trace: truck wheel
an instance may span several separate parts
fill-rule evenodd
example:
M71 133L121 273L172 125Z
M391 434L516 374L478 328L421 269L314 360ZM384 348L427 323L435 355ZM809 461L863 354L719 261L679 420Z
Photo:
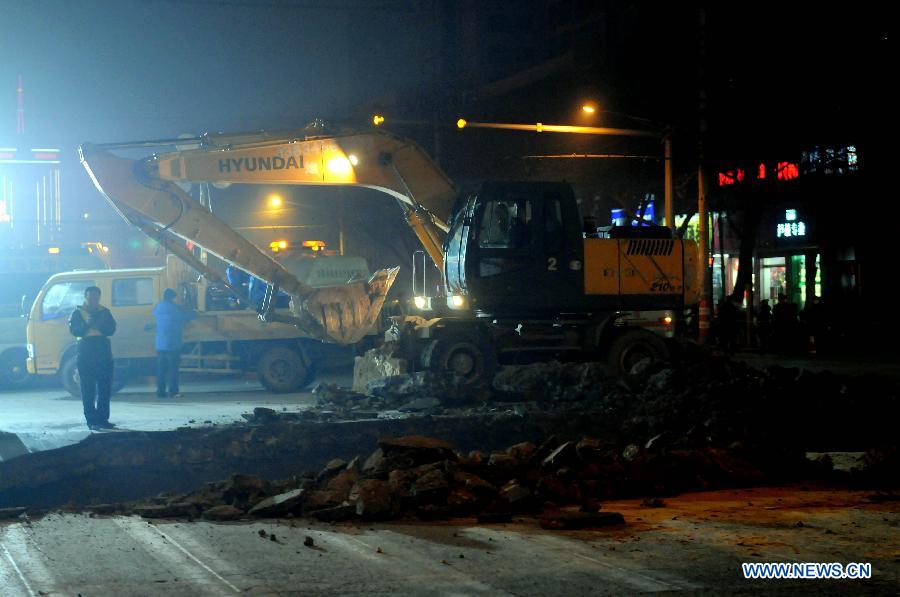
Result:
M77 359L75 354L65 359L65 360L59 371L60 381L64 388L75 398L81 398L80 380L77 368ZM128 374L121 369L115 369L110 393L115 394L126 386Z
M61 383L66 390L75 398L81 398L80 381L77 368L77 359L73 354L65 360L60 368L59 373Z
M440 372L449 372L462 379L466 385L490 384L496 371L497 365L496 355L489 343L478 335L469 334L452 333L438 340L432 349L428 364L433 371Z
M309 384L314 377L314 370L312 366L297 349L285 346L275 346L266 349L260 358L257 365L257 372L259 380L266 389L275 393L285 393L297 391Z
M664 360L669 357L669 352L665 344L659 336L643 330L631 330L622 334L615 339L609 349L608 362L611 372L615 375L625 375L630 373L635 364L647 358L655 361Z
M27 351L23 348L12 348L4 353L0 358L0 385L6 388L17 390L24 389L33 381L33 377L27 372Z

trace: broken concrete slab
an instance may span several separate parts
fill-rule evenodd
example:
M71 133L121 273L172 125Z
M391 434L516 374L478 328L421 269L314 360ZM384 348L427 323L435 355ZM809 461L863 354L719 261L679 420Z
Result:
M203 511L202 516L203 519L217 521L228 521L237 520L245 516L245 511L230 505L221 505L209 508Z
M350 492L350 501L355 504L356 515L365 520L380 520L392 517L394 507L393 494L389 483L379 479L366 479L358 482Z
M366 394L368 383L374 380L387 378L405 374L408 369L407 361L392 355L397 347L396 343L386 342L380 347L366 351L363 356L355 357L352 388L354 392Z
M249 515L260 517L281 517L301 511L303 502L306 496L304 488L299 488L267 498L259 502L249 510Z
M308 515L322 522L340 522L350 520L354 518L356 514L356 505L342 504L337 506L315 510L308 513Z
M177 502L172 504L138 506L134 508L134 512L140 516L146 518L196 518L200 513L200 508L196 503L188 502Z
M573 462L577 457L576 444L570 441L566 441L550 453L542 462L543 469L558 469Z
M0 431L0 462L7 461L12 459L29 453L30 451L16 434Z

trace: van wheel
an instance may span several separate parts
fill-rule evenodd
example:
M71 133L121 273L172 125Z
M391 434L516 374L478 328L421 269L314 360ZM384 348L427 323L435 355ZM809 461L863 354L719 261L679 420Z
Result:
M285 393L297 391L309 384L315 377L314 369L311 363L296 349L286 346L274 346L265 350L257 363L257 372L259 380L266 389L274 393Z
M77 367L77 362L76 358L73 354L65 360L59 371L60 381L64 388L75 398L81 398L80 383Z
M23 348L12 348L4 353L0 358L0 383L3 387L16 390L20 390L28 387L33 380L33 376L30 375L27 370L27 351Z
M608 359L609 368L613 375L620 376L629 374L634 366L639 362L648 358L654 361L666 360L669 356L669 351L662 339L653 333L642 330L631 330L622 334L614 340L609 350Z
M60 381L64 388L75 398L81 398L80 379L77 367L77 359L74 354L66 358L59 371ZM111 394L116 394L127 384L128 378L127 372L122 369L114 369L113 380L111 387Z

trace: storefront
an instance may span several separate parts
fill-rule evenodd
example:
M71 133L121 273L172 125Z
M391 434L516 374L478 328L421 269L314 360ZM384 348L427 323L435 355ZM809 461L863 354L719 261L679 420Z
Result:
M801 207L780 205L768 211L763 216L754 253L752 278L754 307L758 307L761 300L768 300L770 305L774 305L780 295L784 295L801 310L813 296L822 297L822 257L815 235L815 224L811 215L804 212ZM733 293L738 276L740 261L738 256L739 240L729 233L727 222L719 221L719 214L712 214L713 241L712 266L713 298L717 302L723 297Z

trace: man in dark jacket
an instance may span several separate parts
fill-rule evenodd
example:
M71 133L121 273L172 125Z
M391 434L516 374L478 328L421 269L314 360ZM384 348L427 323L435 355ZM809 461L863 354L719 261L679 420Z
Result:
M77 351L77 364L83 403L84 415L88 426L91 430L115 428L109 421L111 388L113 376L113 359L109 337L115 333L117 323L109 310L100 305L101 290L94 285L85 289L85 303L73 311L68 322L70 333L78 338Z
M158 357L157 384L157 396L162 398L167 396L180 398L178 377L180 364L180 358L183 344L182 337L184 324L196 316L194 312L186 309L175 303L176 292L168 287L164 292L162 301L154 307L153 314L156 320L156 340L155 345Z

